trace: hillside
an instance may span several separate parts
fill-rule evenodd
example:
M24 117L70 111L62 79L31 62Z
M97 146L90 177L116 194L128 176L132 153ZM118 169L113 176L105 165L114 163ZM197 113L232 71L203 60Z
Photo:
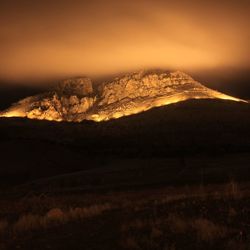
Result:
M249 116L250 104L229 101L213 100L191 100L167 106L156 108L136 115L99 123L88 121L81 123L63 123L31 120L25 119L4 118L0 119L0 149L2 153L1 158L2 165L1 170L2 184L8 175L10 180L22 182L36 178L45 177L66 173L117 165L116 159L143 159L164 158L174 158L181 162L187 157L212 157L236 154L249 153L250 147L250 121ZM136 160L130 164L136 164Z

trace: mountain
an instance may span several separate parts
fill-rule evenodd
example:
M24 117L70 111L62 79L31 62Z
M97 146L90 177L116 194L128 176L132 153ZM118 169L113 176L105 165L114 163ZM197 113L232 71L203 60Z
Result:
M113 81L105 82L94 88L91 80L85 77L68 79L60 82L54 90L38 95L26 98L14 104L8 109L0 113L0 117L25 117L33 119L56 121L71 121L80 122L84 120L103 121L139 113L154 108L191 99L221 99L246 102L245 101L219 92L208 88L204 86L185 73L179 71L173 72L160 72L140 71L115 78Z

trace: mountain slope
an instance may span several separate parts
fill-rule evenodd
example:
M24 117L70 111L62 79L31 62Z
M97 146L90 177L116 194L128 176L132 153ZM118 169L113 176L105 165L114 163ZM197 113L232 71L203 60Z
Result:
M238 154L238 160L235 164L235 169L241 166L243 171L249 158L243 158L242 154L249 155L250 149L250 105L246 103L210 99L208 100L190 100L149 110L139 114L99 123L88 121L80 123L53 122L13 118L6 118L0 119L0 150L1 154L0 185L4 183L9 185L10 179L5 176L12 176L14 182L72 172L103 167L111 165L115 168L120 168L120 164L114 161L119 158L122 163L126 159L130 159L133 166L138 166L138 162L131 159L140 159L141 165L147 165L147 159L152 159L152 167L159 165L155 158L175 158L178 163L184 157L205 157L200 161L204 163L212 157ZM226 171L230 171L229 166L232 160L228 159L222 166ZM201 163L200 167L205 165Z
M75 78L62 81L55 90L40 95L29 97L14 104L7 110L1 113L0 116L5 117L26 117L32 119L63 121L77 121L79 122L84 120L103 121L139 113L153 108L190 99L223 99L235 101L244 101L208 88L193 79L188 75L180 71L167 73L141 71L116 78L110 82L103 83L94 91L91 80L87 78Z

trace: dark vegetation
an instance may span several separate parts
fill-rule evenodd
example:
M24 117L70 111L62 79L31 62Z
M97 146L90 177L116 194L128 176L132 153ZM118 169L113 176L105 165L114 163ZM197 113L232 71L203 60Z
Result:
M1 154L0 175L0 249L77 249L161 249L165 250L194 249L249 249L250 243L250 182L249 178L250 158L250 104L225 101L193 100L151 110L141 114L101 123L85 122L76 124L51 122L22 119L0 119L0 150Z
M52 195L42 194L38 196L25 196L19 199L13 198L1 199L0 204L0 245L1 249L23 249L31 250L56 249L60 250L69 249L105 249L109 250L124 249L169 249L173 250L194 249L223 249L228 250L249 249L250 240L249 236L250 232L250 201L249 184L238 184L234 182L230 182L224 185L188 186L182 188L170 187L151 190L147 189L135 192L125 192L91 193Z
M248 154L250 150L250 104L223 101L195 100L154 109L134 116L98 123L88 121L76 124L29 120L25 119L0 119L0 141L1 163L0 175L2 185L14 182L20 183L43 177L54 176L54 175L104 167L118 168L125 158L130 166L135 165L142 168L148 165L151 169L159 167L164 169L165 165L174 171L191 167L206 167L206 161L216 165L217 159L220 165L243 168L242 178L245 178L246 164L249 160ZM156 165L152 159L159 159ZM237 155L242 155L237 163ZM189 161L194 161L190 166Z

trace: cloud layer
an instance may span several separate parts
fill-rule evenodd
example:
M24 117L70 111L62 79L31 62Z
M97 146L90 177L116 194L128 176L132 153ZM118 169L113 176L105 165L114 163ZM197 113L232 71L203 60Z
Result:
M104 1L99 0L85 1L27 1L4 1L0 2L0 78L12 80L18 80L32 78L62 77L87 74L93 77L146 68L165 68L196 71L217 68L250 68L249 52L250 33L248 25L249 19L250 5L249 1L219 1L219 3L212 3L208 1L177 1L171 4L164 0L124 1Z

